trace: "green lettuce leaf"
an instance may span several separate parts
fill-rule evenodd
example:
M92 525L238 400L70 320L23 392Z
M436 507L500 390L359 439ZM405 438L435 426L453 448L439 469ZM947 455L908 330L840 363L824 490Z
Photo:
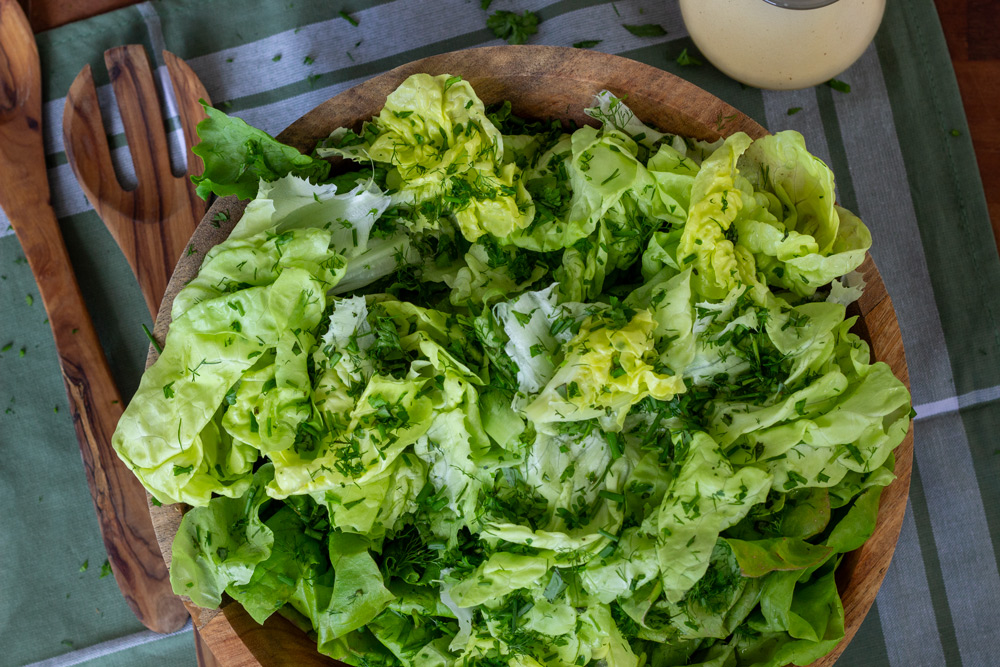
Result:
M785 131L756 140L739 159L739 168L756 192L757 209L736 223L740 243L753 253L758 265L770 284L807 295L836 278L852 271L860 265L871 245L871 235L863 223L846 209L836 206L833 173L822 161L808 153L802 135L793 131Z
M245 585L251 581L257 565L267 560L271 554L275 535L259 516L262 506L270 501L263 489L273 476L273 466L265 464L253 476L253 480L244 494L237 498L216 497L205 506L193 508L184 515L173 541L170 574L172 588L176 594L188 596L197 605L208 608L220 605L222 592L231 586Z
M201 175L191 177L196 186L198 195L206 200L211 192L219 196L235 195L241 199L251 199L256 195L259 181L273 181L283 176L292 175L315 182L324 179L329 172L330 163L303 154L295 148L282 144L266 133L236 118L203 103L207 118L198 124L197 129L200 140L192 149L193 153L203 159L205 168Z

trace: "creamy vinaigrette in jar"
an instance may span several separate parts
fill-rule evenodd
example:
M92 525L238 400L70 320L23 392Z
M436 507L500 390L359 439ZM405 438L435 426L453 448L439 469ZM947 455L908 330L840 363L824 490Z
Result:
M794 89L812 86L837 76L859 58L874 37L885 9L885 0L838 0L825 6L811 9L796 9L776 6L764 0L680 0L681 11L690 36L703 55L728 76L752 86L771 89ZM784 5L796 5L796 0L774 1ZM798 0L799 4L808 5L811 0Z

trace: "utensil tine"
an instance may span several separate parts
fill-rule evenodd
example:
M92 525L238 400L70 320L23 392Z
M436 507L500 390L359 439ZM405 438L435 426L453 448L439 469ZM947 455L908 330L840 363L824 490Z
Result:
M184 186L187 197L187 205L190 215L179 215L172 221L170 229L166 230L165 242L169 244L176 257L180 257L196 227L207 209L207 202L198 196L196 186L190 181L190 176L199 175L204 171L204 165L202 159L194 154L191 148L198 143L197 124L208 116L198 100L204 100L206 104L212 104L209 95L198 77L185 61L165 49L162 53L172 84L178 113L185 138L187 168Z
M89 202L97 209L99 200L115 201L118 207L130 208L134 206L133 193L124 190L116 177L105 130L101 121L101 113L91 68L87 64L75 78L67 94L63 117L63 137L68 160Z
M193 147L199 140L196 129L197 124L207 116L199 100L203 100L206 104L211 105L210 97L201 81L185 61L169 51L163 50L162 55L173 86L177 108L187 147ZM187 148L187 168L186 172L187 176L200 175L204 169L202 159Z
M136 191L140 208L148 214L156 209L162 194L156 185L174 178L170 165L168 144L152 70L143 45L130 44L105 50L105 60L121 117L138 184Z

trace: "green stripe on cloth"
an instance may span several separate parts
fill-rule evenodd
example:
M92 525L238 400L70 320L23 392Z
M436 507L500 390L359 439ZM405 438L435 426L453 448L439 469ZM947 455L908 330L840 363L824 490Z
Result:
M873 605L861 627L838 661L838 665L848 666L853 665L884 665L889 663L883 632L877 607Z
M937 629L947 666L962 665L955 632L954 620L948 603L938 550L933 531L929 529L930 519L918 462L914 460L910 489L910 502L916 525L927 528L919 531L919 541L923 556L923 561L931 596L936 612Z
M970 435L969 440L976 471L976 482L983 495L987 498L995 498L997 482L1000 478L1000 443L995 434L1000 432L1000 406L996 400L963 408L959 413L966 432ZM984 507L995 552L1000 553L1000 502L987 502Z
M946 48L933 4L926 2L908 4L888 3L888 18L876 41L880 57L898 78L889 89L895 123L908 169L907 175L914 198L914 205L952 364L956 389L959 394L1000 384L1000 263L992 237L989 216L958 90L950 63L933 56ZM899 63L902 44L910 45L907 53L918 66L904 67ZM961 137L952 136L951 129L959 129Z

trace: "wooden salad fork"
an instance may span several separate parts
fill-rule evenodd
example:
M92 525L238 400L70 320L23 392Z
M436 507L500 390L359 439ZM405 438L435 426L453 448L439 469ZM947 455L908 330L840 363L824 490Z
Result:
M190 151L197 141L196 124L206 116L199 100L210 100L199 78L182 59L167 51L163 55L172 83L186 145L187 169L185 175L175 176L171 170L168 143L152 72L143 45L127 45L106 50L105 59L120 113L138 184L134 190L123 189L115 172L102 120L91 68L88 64L77 76L67 94L63 118L63 136L68 161L87 198L104 222L128 261L138 281L151 316L155 319L165 289L176 263L207 208L207 203L198 197L189 176L202 173L202 160Z
M179 630L186 618L185 608L171 590L148 511L143 487L111 448L111 436L123 409L120 397L83 298L51 203L42 133L41 69L36 42L24 13L15 0L0 0L0 201L21 244L49 318L82 458L102 537L115 579L128 605L143 624L158 633Z
M174 176L169 163L169 149L152 72L144 48L140 45L125 45L105 51L105 60L120 113L138 184L134 190L123 189L114 170L90 66L85 66L71 85L64 108L63 133L67 159L86 196L105 224L132 268L151 316L155 320L166 287L177 261L187 246L191 235L207 209L207 202L198 197L189 176L202 173L204 163L190 150L197 141L196 124L206 117L200 100L210 103L208 94L198 77L182 59L167 51L162 53L171 81L185 141L186 174ZM218 664L196 627L194 633L197 662L200 667L211 667Z

